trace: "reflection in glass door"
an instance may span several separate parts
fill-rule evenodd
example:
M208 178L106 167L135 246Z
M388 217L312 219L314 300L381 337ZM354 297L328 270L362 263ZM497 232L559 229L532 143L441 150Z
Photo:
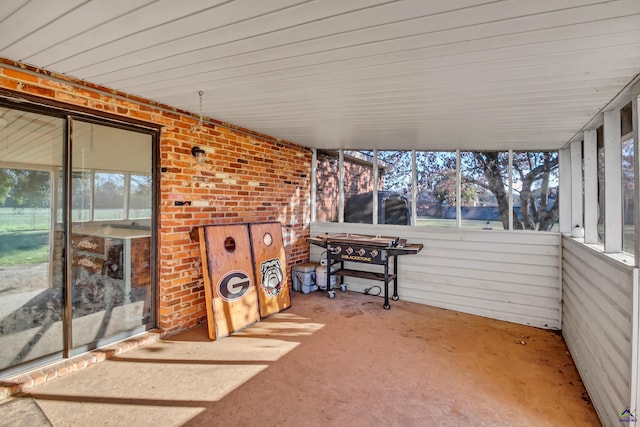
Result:
M63 349L63 296L62 229L52 213L56 211L55 200L56 188L60 183L58 179L63 163L64 132L64 119L0 107L0 374L38 359L60 356Z
M147 329L152 322L151 255L151 195L152 135L73 120L73 133L71 205L72 209L71 242L72 332L72 346L80 351Z
M152 181L153 135L149 133L13 109L0 103L0 379L41 364L103 345L154 327L154 293L151 267ZM66 154L70 146L71 164Z

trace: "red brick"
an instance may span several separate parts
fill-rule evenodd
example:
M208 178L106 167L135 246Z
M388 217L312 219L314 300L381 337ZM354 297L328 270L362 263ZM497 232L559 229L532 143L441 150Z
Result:
M36 75L19 70L11 69L7 68L3 70L2 74L13 79L22 81L27 82L35 83L39 82L39 77Z

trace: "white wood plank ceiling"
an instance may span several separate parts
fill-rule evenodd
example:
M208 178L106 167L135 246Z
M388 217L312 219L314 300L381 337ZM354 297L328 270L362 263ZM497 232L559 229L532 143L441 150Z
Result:
M0 56L68 75L193 112L199 114L199 91L203 91L203 115L294 142L317 148L396 149L549 149L561 147L640 72L640 0L599 1L595 0L234 0L2 0L0 7Z

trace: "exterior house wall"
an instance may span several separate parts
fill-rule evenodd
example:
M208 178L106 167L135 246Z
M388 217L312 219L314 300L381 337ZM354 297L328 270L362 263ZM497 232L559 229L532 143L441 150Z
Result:
M288 266L308 260L309 248L305 238L309 237L311 150L303 147L220 122L206 120L201 129L195 115L130 95L0 59L0 88L17 95L28 94L45 100L63 103L69 108L80 108L98 116L103 112L162 126L159 138L159 172L158 247L159 295L158 326L167 333L192 327L206 319L205 299L199 244L192 230L202 225L222 223L277 221L282 223ZM191 153L193 145L207 150L206 162L197 164ZM190 205L175 206L175 201L189 201Z
M365 192L373 191L374 184L373 175L373 169L371 165L365 165L345 160L344 163L345 177L344 181L345 183L344 196L346 200L355 195ZM382 178L379 178L378 183L378 189L381 189Z
M339 202L339 169L338 158L325 153L319 153L317 157L316 180L318 184L316 192L316 211L317 221L324 222L338 222ZM345 201L352 196L365 192L372 191L373 187L373 168L371 164L364 164L361 162L355 162L346 158L344 162L344 195ZM377 187L382 191L382 176L379 175Z
M339 166L337 158L325 154L319 153L317 156L317 165L316 180L317 184L316 197L316 214L318 221L338 222L339 182Z

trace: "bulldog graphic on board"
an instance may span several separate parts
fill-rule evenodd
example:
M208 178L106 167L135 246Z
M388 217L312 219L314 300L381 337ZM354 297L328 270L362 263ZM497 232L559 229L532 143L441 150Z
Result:
M249 227L255 266L255 276L259 283L257 287L259 311L262 318L287 308L291 305L288 280L286 257L284 248L281 223L277 222L263 222L259 223L250 223Z
M277 297L282 292L285 285L284 282L284 275L281 262L278 258L274 258L265 261L260 264L260 271L262 275L261 288L264 293L269 297Z

